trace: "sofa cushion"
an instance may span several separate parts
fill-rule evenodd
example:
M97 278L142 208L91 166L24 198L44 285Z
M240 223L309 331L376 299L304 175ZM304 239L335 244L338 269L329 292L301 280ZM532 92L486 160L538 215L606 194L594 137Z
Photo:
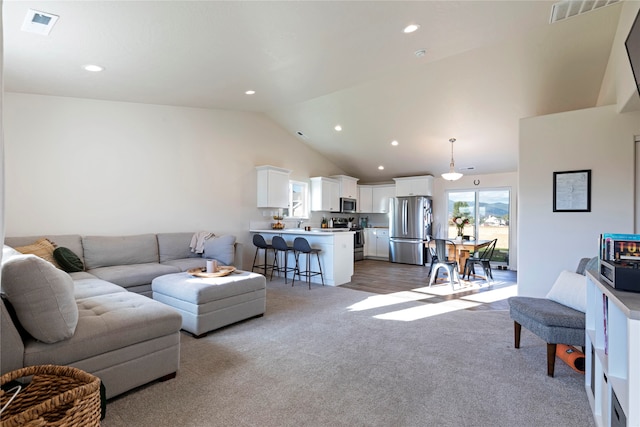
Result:
M115 293L126 292L128 291L122 287L107 281L92 277L94 278L89 278L74 280L74 295L76 300L77 300Z
M74 281L75 283L75 281L83 279L95 278L97 277L85 271L81 271L83 272L75 272L69 273L69 274Z
M68 273L84 271L84 265L82 261L74 252L69 249L65 247L58 247L53 251L53 255L56 261L62 270Z
M177 268L181 271L186 271L193 268L202 268L206 267L206 260L198 257L199 258L194 258L176 259L164 262L163 265L167 265L172 266Z
M194 233L190 232L180 232L176 233L161 233L157 234L159 257L161 263L178 259L195 258L201 258L201 255L191 252L190 247L190 243Z
M55 245L51 241L46 238L41 238L36 241L28 245L15 247L15 249L21 253L26 254L32 254L44 259L54 265L54 266L60 268L54 257L53 253L55 249Z
M78 320L78 309L74 296L74 286L73 281L69 275L41 258L31 255L13 256L2 264L2 289L14 309L22 327L37 340L47 343L52 343L67 339L73 336Z
M234 245L236 241L236 237L232 235L225 235L210 238L205 241L204 248L204 257L208 259L214 259L225 265L229 265L233 264L235 250Z
M0 341L0 347L2 351L0 359L0 372L6 373L23 367L24 349L23 340L17 325L15 324L8 308L5 304L4 298L0 298L0 322L1 326Z
M79 319L75 334L71 339L48 345L30 340L25 343L24 365L50 364L65 365L94 357L104 357L105 353L140 343L144 343L159 337L179 332L183 318L177 311L166 305L141 295L129 292L122 292L78 300Z
M125 265L118 265L107 267L96 268L88 271L90 273L99 278L126 288L142 285L147 285L151 283L154 278L166 274L175 273L180 271L177 267L156 263L145 263L147 264Z
M560 273L553 286L546 296L546 298L564 305L584 313L586 310L586 280L585 276L565 270Z
M103 267L150 263L158 263L159 261L157 238L154 234L144 234L142 235L120 236L85 236L82 238L83 244L85 265L87 270Z

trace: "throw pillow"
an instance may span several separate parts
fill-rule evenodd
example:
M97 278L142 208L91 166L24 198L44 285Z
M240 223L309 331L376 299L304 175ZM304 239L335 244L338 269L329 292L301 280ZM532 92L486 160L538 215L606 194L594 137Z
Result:
M2 260L3 262L12 256L19 255L23 254L22 253L7 245L4 245L3 248L2 256Z
M204 257L210 259L214 259L225 265L229 265L233 264L234 260L235 249L234 245L236 241L236 237L232 235L225 235L217 237L212 237L206 240L204 244Z
M59 266L55 260L53 253L55 249L55 244L46 238L41 238L32 244L25 246L15 247L16 250L24 254L31 254L36 255L42 258L51 263L55 266L59 268Z
M17 317L22 327L37 340L47 343L54 343L71 337L75 332L79 316L78 308L74 296L74 283L70 276L34 254L13 256L2 264L2 278L1 285L6 297L14 308Z
M565 270L560 273L553 286L546 296L546 298L554 301L584 313L586 310L586 280L585 276L568 271Z
M55 259L59 265L61 269L68 273L84 271L84 265L82 261L74 252L69 249L65 247L58 247L53 251L53 255Z

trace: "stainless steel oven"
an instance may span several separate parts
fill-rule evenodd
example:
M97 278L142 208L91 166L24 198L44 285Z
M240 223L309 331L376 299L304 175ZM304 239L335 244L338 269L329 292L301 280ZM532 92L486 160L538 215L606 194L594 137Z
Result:
M350 229L354 231L354 261L359 261L364 259L364 244L365 242L364 231L360 226L355 226Z
M364 259L364 232L361 226L353 225L348 229L354 232L354 261L359 261ZM350 219L340 217L336 218L332 218L333 228L347 229L349 224L353 222L348 220Z

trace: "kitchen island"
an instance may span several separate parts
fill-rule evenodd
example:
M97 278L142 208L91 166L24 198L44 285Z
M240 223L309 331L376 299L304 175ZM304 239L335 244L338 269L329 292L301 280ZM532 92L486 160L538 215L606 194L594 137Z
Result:
M305 237L312 248L321 249L320 258L325 285L338 286L350 282L354 271L354 232L347 229L313 229L309 232L302 229L250 229L251 234L261 234L269 244L274 235L281 236L291 247L296 237ZM292 252L287 260L290 266L296 265ZM313 276L310 280L314 283L321 283L320 276ZM312 270L317 270L316 257L312 257ZM304 263L305 254L300 254L300 263ZM284 260L279 258L279 265L284 266ZM273 260L270 254L268 261L269 265ZM262 250L258 256L262 256ZM291 271L288 277L292 277ZM304 270L304 265L300 266Z

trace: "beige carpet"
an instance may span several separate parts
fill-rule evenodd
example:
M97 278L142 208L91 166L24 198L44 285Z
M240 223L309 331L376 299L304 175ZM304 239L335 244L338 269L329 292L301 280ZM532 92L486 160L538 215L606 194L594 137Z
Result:
M557 360L555 378L546 377L546 345L534 335L523 329L522 349L513 349L513 327L507 311L467 309L483 302L458 299L435 303L410 292L397 295L377 295L343 288L291 286L275 280L268 284L267 315L222 329L198 341L187 334L182 335L181 367L176 379L143 387L109 402L104 427L127 426L538 426L594 426L584 388L584 377Z

